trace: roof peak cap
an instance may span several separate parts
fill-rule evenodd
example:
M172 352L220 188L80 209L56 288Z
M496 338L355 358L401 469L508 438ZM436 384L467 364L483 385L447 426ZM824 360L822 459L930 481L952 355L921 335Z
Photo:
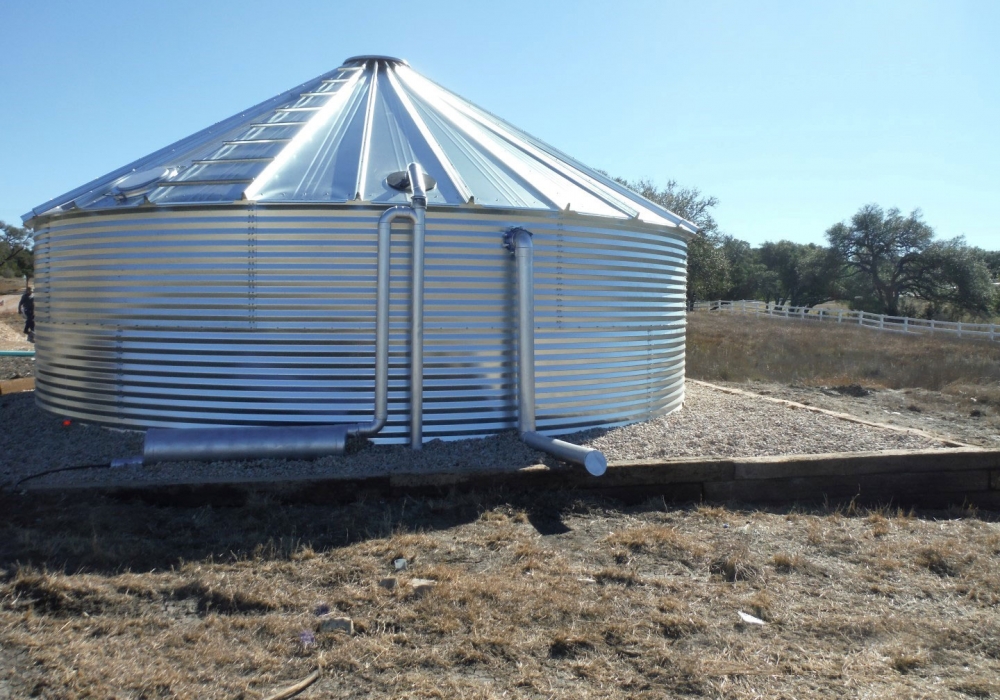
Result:
M342 65L346 65L354 63L365 63L371 61L399 64L407 66L410 64L404 59L383 55L360 55L347 58Z

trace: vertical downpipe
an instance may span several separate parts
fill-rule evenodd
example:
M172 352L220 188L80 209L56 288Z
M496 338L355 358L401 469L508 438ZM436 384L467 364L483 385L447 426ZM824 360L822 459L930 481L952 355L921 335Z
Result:
M408 175L412 192L411 203L414 215L413 224L411 266L411 331L410 335L411 355L411 404L410 427L411 449L419 451L422 447L423 368L424 322L424 266L426 195L423 170L418 163L411 163L408 167Z
M532 241L529 233L517 231L511 238L516 263L518 330L518 429L521 434L535 430L535 402L533 284L533 266Z
M534 324L533 273L533 246L530 232L520 228L514 228L506 231L504 245L515 255L517 294L518 357L518 427L521 438L526 444L564 461L584 466L591 475L602 476L608 467L606 457L600 451L544 436L535 431L535 418Z

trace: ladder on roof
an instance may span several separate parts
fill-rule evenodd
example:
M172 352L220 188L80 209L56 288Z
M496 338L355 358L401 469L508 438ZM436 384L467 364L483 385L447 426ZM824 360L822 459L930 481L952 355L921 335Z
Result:
M350 79L349 75L357 68L340 68L337 78L324 79L311 90L300 93L297 101L287 106L275 108L268 117L245 126L242 130L223 142L214 152L206 157L195 160L174 179L157 183L153 189L164 189L174 187L231 187L235 185L249 185L280 152L280 147L272 153L266 153L272 145L289 143L310 120L311 116L325 107ZM225 167L225 175L212 175L211 171ZM263 155L259 150L262 146L266 150Z

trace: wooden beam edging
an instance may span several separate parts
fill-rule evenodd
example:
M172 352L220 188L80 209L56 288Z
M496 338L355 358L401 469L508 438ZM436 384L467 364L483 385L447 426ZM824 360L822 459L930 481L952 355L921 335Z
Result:
M721 386L699 380L694 380L689 378L685 381L704 387L730 394L758 399L789 407L802 409L813 412L826 415L850 422L871 427L913 435L940 442L949 447L975 447L975 446L937 435L915 428L911 428L866 420L851 414L829 410L786 399L775 398L744 390Z
M35 389L35 381L34 377L26 377L17 379L0 381L0 395L4 395L32 391Z
M783 504L861 499L866 502L958 505L969 502L984 508L1000 508L1000 449L957 448L736 458L649 460L612 463L603 477L594 478L581 469L540 465L509 471L390 474L363 478L330 478L293 481L205 482L182 484L142 483L76 487L43 486L27 489L32 495L68 495L76 499L94 496L180 506L217 505L242 505L251 494L265 494L283 503L323 504L350 501L362 496L441 495L452 491L503 490L518 492L565 490L637 500L661 496L675 502L733 502Z

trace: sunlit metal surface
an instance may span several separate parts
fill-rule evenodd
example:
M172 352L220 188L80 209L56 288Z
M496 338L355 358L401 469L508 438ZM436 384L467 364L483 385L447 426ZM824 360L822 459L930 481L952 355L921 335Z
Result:
M386 185L385 177L418 161L438 185L428 196L428 205L459 207L471 204L488 208L568 211L693 230L690 224L421 76L401 60L375 56L351 58L338 68L37 207L23 217L34 225L45 225L36 219L77 210L127 209L159 204L228 203L244 200L266 203L406 203L406 194Z
M502 237L513 226L533 233L536 430L547 435L645 420L678 408L683 400L686 245L693 226L424 78L400 61L384 57L357 57L331 72L44 204L25 216L36 230L36 401L57 415L132 427L309 426L363 423L382 410L376 398L376 255L379 219L389 208L409 202L401 171L418 162L429 177L424 238L423 411L410 412L410 364L420 365L410 332L412 242L419 234L405 218L392 225L388 314L388 419L376 441L402 443L422 429L424 439L482 436L517 426L517 315L515 271Z
M158 207L54 217L37 232L37 320L36 401L58 415L124 426L188 427L352 423L370 419L374 402L376 230L384 206L274 206L249 202L238 205L176 208ZM515 270L502 234L514 225L534 233L537 429L549 434L635 422L676 409L683 399L686 237L657 226L562 213L431 207L426 214L424 397L424 439L481 436L517 426ZM408 438L410 228L404 223L393 227L390 318L389 419L376 441L404 443Z

